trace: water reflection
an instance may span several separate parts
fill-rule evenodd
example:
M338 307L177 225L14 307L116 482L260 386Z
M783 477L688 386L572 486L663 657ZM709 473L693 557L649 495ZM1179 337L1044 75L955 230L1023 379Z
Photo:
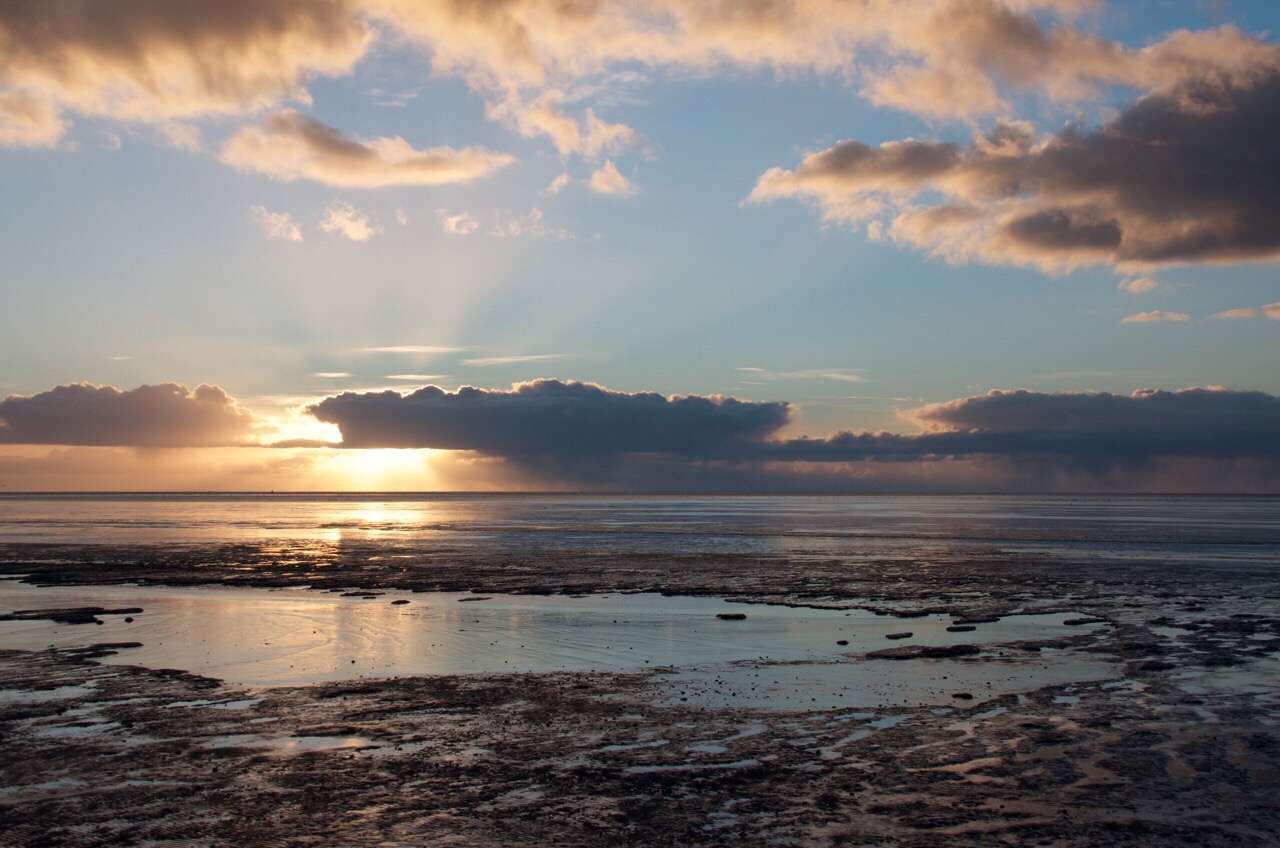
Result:
M885 634L904 628L901 620L860 610L823 610L730 603L713 598L667 597L653 594L570 597L494 596L484 600L455 593L341 595L300 590L177 590L137 587L38 588L7 582L0 584L0 606L12 609L133 604L146 609L131 622L107 615L99 628L28 621L0 623L6 646L30 649L101 642L143 642L110 661L184 669L247 685L290 685L364 677L521 671L614 670L731 663L744 660L833 662L889 645ZM1012 616L972 633L948 633L949 617L931 616L910 620L913 645L952 645L964 642L1047 639L1083 631L1063 624L1068 615ZM746 619L732 622L716 617L725 612L745 612Z

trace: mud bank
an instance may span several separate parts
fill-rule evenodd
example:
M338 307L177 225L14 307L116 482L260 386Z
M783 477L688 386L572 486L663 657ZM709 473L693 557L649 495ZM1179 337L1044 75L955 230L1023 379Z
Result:
M41 584L146 583L495 592L661 591L839 608L871 608L902 618L893 629L908 632L921 612L971 620L1020 612L1068 612L1085 621L1070 638L1020 640L941 657L910 651L912 639L882 643L882 657L720 666L711 674L675 665L637 671L427 676L249 689L184 672L102 663L127 658L130 647L1 652L0 834L18 845L469 845L999 845L1272 845L1280 841L1280 727L1280 585L1262 569L1176 569L1030 560L996 552L980 561L858 563L805 558L651 558L401 562L348 551L286 557L277 549L60 551L28 547L3 551L3 570ZM855 690L835 704L752 697L762 672L784 689L788 674L834 680L831 662L867 664L892 676L929 676L943 697L894 702ZM1015 691L987 692L980 684L1019 662L1053 668L1072 659L1101 663L1108 672L1098 679L1033 680ZM91 645L102 626L71 624Z

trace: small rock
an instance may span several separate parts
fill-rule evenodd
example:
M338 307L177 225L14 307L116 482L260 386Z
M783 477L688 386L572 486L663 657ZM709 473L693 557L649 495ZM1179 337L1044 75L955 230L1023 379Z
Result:
M746 617L746 613L719 613L715 615L718 619L730 621L744 620Z
M958 692L952 694L952 698L963 700L971 700L975 697L971 693L965 692Z
M837 640L836 644L840 646L846 646L849 644L848 640Z
M897 640L910 638L914 635L913 632L900 632L894 633L886 634L886 638L892 640Z
M392 600L392 605L404 605L410 603L410 601L406 599L398 599L393 601Z

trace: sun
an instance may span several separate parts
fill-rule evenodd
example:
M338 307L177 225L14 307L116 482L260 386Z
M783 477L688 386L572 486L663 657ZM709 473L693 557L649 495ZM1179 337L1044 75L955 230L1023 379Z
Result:
M326 463L326 472L340 489L350 491L429 491L439 487L438 475L432 466L432 457L443 452L429 449L339 449Z

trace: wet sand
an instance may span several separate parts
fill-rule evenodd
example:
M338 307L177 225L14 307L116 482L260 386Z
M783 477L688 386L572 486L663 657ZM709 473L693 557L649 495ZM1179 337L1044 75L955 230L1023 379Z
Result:
M389 593L358 600L391 608L389 598L437 591L539 595L643 591L874 613L903 633L931 614L955 621L1049 613L1095 622L1031 638L991 641L978 629L956 634L977 652L929 657L912 638L851 646L845 655L620 670L430 675L262 688L123 663L132 648L2 651L0 833L17 845L616 845L1273 845L1280 841L1280 731L1280 585L1271 568L1070 561L1003 551L850 562L818 556L505 555L420 557L389 544L340 546L112 547L11 545L0 549L4 571L44 585L114 584L104 608L129 599L129 585L285 587ZM891 681L930 680L900 699L862 679L842 685L853 668ZM985 688L1018 668L1051 672L1005 688ZM115 625L61 624L91 644ZM785 697L827 683L824 699L792 704Z

